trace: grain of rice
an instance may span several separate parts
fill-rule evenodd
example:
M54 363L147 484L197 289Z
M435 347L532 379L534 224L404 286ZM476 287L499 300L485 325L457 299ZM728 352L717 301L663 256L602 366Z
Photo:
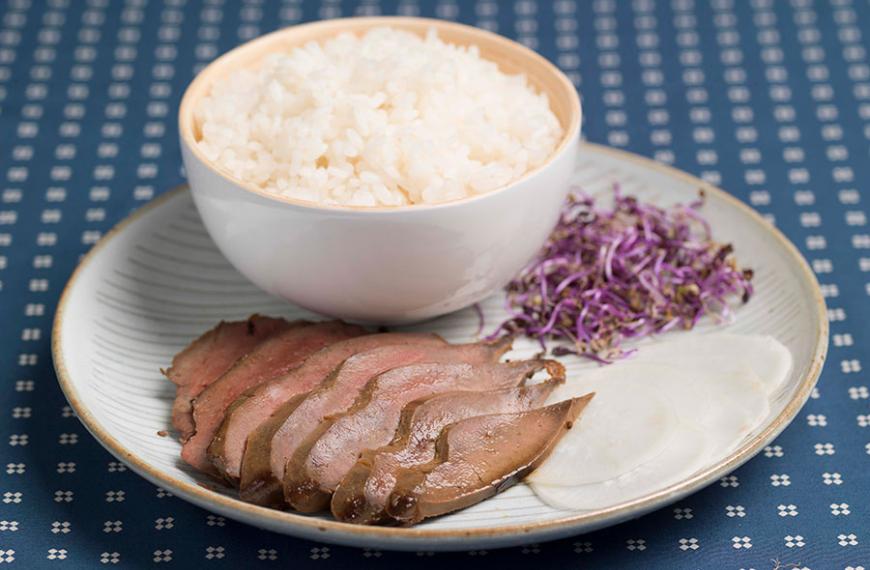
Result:
M564 133L544 94L535 92L524 76L503 74L493 62L481 58L476 47L465 47L444 43L433 30L424 37L390 28L375 28L360 37L345 33L320 44L313 42L286 52L269 55L258 68L241 70L216 83L194 112L202 135L199 144L206 157L245 182L272 193L323 204L365 206L391 206L438 203L492 191L515 180L544 163L555 149Z

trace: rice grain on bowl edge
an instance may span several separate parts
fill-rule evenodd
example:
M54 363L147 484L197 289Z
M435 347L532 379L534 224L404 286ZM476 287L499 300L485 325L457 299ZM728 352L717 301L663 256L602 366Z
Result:
M544 94L535 93L524 75L505 75L494 63L481 58L476 48L445 44L432 30L424 37L382 26L359 36L346 33L320 44L312 42L287 52L268 55L257 69L239 70L215 84L194 111L203 136L198 144L208 159L222 166L238 179L275 194L325 204L357 206L394 206L437 203L469 197L503 187L544 163L555 149L564 133Z

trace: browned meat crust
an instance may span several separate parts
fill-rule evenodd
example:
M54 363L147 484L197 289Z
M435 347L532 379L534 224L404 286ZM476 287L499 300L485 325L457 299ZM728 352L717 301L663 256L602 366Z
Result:
M532 411L513 414L482 416L460 421L446 428L436 442L436 459L429 464L404 471L399 477L387 506L387 513L397 524L412 525L426 518L442 515L480 502L515 484L538 466L549 454L567 430L571 428L593 395L566 401Z

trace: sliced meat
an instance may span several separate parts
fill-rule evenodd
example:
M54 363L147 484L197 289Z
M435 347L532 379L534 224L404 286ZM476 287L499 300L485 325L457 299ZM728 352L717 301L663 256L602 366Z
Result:
M170 368L164 372L165 376L177 385L175 398L172 408L172 424L178 430L181 441L186 441L194 431L194 424L192 414L192 401L202 390L228 370L234 362L252 350L259 343L274 334L293 326L307 324L303 321L290 322L280 319L253 315L244 321L222 322L195 340L173 358Z
M252 503L275 508L281 508L286 506L283 496L283 490L281 482L272 471L271 457L273 437L285 422L289 416L308 395L301 394L292 398L280 406L273 415L263 422L249 435L241 466L241 474L239 486L239 495L242 500ZM283 466L279 472L283 479Z
M429 464L405 470L400 474L387 506L387 511L394 522L410 526L426 518L442 515L480 502L515 484L538 466L549 454L560 439L573 425L593 394L565 401L544 408L520 413L483 416L463 420L445 428L436 442L436 459Z
M387 502L394 488L399 471L428 463L435 458L435 443L443 428L460 420L485 415L523 412L542 405L561 379L532 385L489 392L451 392L412 402L403 409L396 436L388 446L364 452L354 466L344 477L332 497L331 508L333 515L339 520L361 524L376 524L385 520Z
M316 439L328 424L324 418L345 412L351 405L370 379L390 369L419 362L453 362L460 361L472 363L495 362L510 348L510 340L502 340L495 343L437 346L414 346L410 345L382 347L354 355L341 364L321 385L300 401L289 403L253 432L248 439L248 446L258 452L243 455L241 471L240 495L244 500L258 504L278 507L284 504L282 485L286 463L296 450L310 438ZM269 458L268 466L264 460L266 450Z
M247 389L285 373L297 366L314 352L332 343L348 338L365 334L365 330L355 325L334 321L299 327L293 327L272 336L258 345L254 350L235 364L217 380L210 385L193 401L193 415L196 432L185 442L181 453L182 459L195 468L210 474L218 474L207 458L207 449L224 416L226 408Z
M381 346L394 345L443 345L447 343L437 335L417 333L385 333L362 336L334 343L311 355L298 367L284 375L259 385L248 391L240 397L228 408L222 423L208 449L209 456L216 469L231 482L238 482L242 458L248 437L252 431L288 400L317 386L338 365L352 355Z
M402 410L406 404L416 399L453 390L495 390L515 386L546 366L561 375L563 368L555 361L527 361L504 364L424 363L398 368L382 374L370 381L350 409L339 417L326 421L319 437L299 447L287 463L284 482L285 499L295 509L302 512L315 512L326 507L333 491L365 450L378 448L388 444L395 436Z

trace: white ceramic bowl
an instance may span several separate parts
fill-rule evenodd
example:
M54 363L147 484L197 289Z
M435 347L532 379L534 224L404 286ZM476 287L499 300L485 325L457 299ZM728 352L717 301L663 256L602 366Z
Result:
M217 59L198 75L184 94L178 116L182 153L194 199L207 230L221 251L238 270L263 290L319 313L357 321L388 323L412 322L441 315L472 304L505 285L536 253L554 226L575 166L581 119L580 100L571 82L553 65L534 52L503 37L479 29L443 21L413 18L352 18L291 27L251 41ZM241 68L256 66L265 55L346 32L359 33L376 26L389 26L423 35L432 27L447 43L478 45L482 57L495 61L506 73L524 73L534 87L548 95L551 106L566 134L548 162L509 185L486 194L448 203L387 208L364 208L327 206L271 194L240 181L204 156L198 147L199 130L193 109L215 80Z

